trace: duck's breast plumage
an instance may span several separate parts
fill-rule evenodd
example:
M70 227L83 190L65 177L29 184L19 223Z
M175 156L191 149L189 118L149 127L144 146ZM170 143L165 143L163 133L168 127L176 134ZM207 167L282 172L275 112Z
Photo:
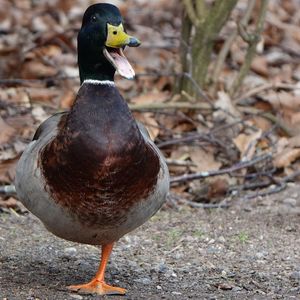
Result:
M70 113L57 117L50 118L44 132L38 134L38 139L32 142L24 153L18 165L16 184L18 193L22 195L23 201L27 207L43 221L48 229L57 235L70 240L94 244L101 244L113 241L142 224L158 210L164 201L168 190L169 182L168 170L161 154L145 132L141 131L132 116L125 102L114 86L108 86L101 89L91 85L85 87L80 90L75 104ZM24 174L35 179L22 180Z

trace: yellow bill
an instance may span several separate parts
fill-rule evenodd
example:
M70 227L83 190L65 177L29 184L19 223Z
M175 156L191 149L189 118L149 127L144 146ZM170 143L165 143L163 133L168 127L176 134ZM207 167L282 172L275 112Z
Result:
M135 73L132 67L125 56L123 52L122 48L126 46L132 47L136 47L140 45L140 41L136 38L126 34L123 27L123 24L116 26L107 23L107 38L105 44L106 48L104 50L104 54L106 57L116 69L120 75L128 79L132 79L135 75Z

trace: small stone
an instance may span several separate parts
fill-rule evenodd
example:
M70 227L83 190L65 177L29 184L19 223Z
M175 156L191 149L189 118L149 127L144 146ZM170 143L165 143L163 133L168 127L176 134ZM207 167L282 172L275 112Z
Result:
M70 297L74 299L79 299L80 300L84 298L80 295L76 294L69 294Z
M174 295L182 295L182 293L174 291L171 293Z
M234 287L233 286L227 283L222 283L218 285L218 289L225 290L230 290Z
M142 278L136 279L134 281L138 283L145 284L143 285L148 285L152 283L152 280L150 278L146 277Z
M260 251L262 252L258 252L255 254L256 258L261 259L263 259L269 254L265 251Z
M160 263L158 267L158 272L161 273L166 273L167 269L168 269L166 265L164 263Z
M291 226L287 226L285 229L286 231L291 232L296 232L296 228L295 228Z
M285 206L296 207L297 205L297 200L293 198L286 198L283 200L283 204L287 205Z
M221 275L224 279L225 278L227 277L227 272L224 270L222 270Z
M243 290L243 288L238 286L236 286L232 288L232 291L235 292L239 292Z
M292 272L290 275L290 278L296 280L300 280L300 271L294 271L296 272Z
M221 243L225 243L226 241L224 237L222 236L221 235L218 239L219 242Z
M75 247L68 247L64 249L64 253L69 256L74 256L76 254L77 250Z
M155 287L159 290L162 290L162 287L159 285L158 285Z

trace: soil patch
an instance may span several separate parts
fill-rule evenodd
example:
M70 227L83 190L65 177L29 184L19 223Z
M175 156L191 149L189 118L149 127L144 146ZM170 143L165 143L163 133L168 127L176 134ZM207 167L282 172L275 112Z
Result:
M299 236L300 222L300 186L295 186L275 196L238 203L228 209L215 209L211 210L193 209L183 206L178 209L163 209L146 224L120 240L116 245L107 270L107 282L127 288L128 294L122 299L300 299L300 240ZM0 298L11 300L16 299L99 299L99 296L81 295L71 293L64 288L69 285L88 281L95 274L98 264L100 251L97 247L76 244L59 239L48 232L37 219L30 214L19 216L12 213L0 213ZM103 298L120 299L120 297L112 296Z

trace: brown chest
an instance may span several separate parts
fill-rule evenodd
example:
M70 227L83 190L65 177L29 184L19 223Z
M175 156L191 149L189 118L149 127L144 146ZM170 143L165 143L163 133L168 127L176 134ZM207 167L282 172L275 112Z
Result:
M100 148L83 143L79 134L75 139L63 135L59 136L50 144L44 149L41 158L41 164L46 183L46 188L54 200L62 206L68 209L84 222L92 224L113 224L125 221L126 217L126 212L139 201L146 201L147 198L155 188L160 167L159 159L156 153L149 144L145 143L142 138L136 140L128 141L126 146L120 141L121 148L116 149L112 142L106 144L106 151Z

